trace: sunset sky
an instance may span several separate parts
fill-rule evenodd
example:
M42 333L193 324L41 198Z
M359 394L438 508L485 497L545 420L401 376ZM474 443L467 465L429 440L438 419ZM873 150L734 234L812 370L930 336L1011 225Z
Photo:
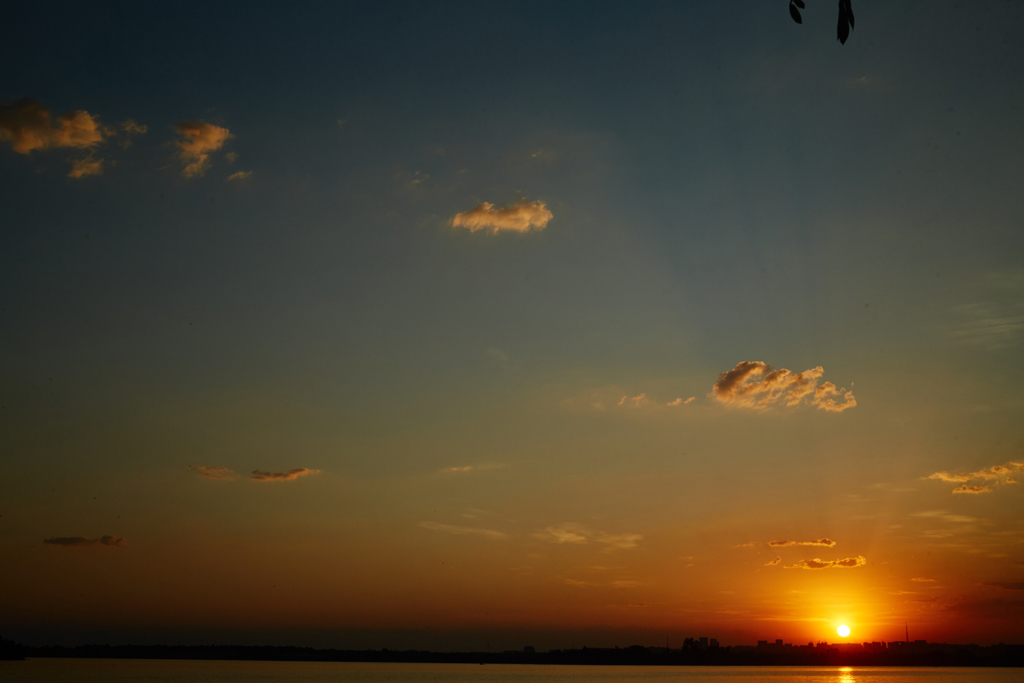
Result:
M0 635L30 643L252 643L459 650L653 644L706 635L727 643L837 641L836 626L849 624L853 641L912 639L979 643L1024 642L1024 4L855 0L856 28L845 46L835 40L835 3L810 0L798 26L783 2L728 1L648 3L246 3L242 4L22 3L5 9L0 37L0 453Z

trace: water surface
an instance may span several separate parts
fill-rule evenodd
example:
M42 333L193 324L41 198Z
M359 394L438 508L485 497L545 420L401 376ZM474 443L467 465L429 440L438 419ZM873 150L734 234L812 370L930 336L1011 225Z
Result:
M633 683L923 683L930 681L954 683L1008 683L1021 681L1024 674L1021 669L995 668L789 667L647 667L427 664L147 660L57 659L32 659L24 662L0 662L0 681L7 683L138 683L146 682L225 683Z

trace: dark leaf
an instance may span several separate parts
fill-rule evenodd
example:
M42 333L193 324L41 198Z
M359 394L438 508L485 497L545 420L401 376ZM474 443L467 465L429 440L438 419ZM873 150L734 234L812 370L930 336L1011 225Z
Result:
M805 9L805 4L803 0L792 0L791 4L794 4L801 9Z
M802 18L798 10L795 5L791 3L789 6L791 16L796 23L802 24Z
M854 28L854 16L852 11L852 7L851 0L841 0L840 3L841 7L845 7L845 12L850 28Z
M837 38L841 44L845 44L845 43L849 36L849 27L845 13L841 6L839 16L837 30Z

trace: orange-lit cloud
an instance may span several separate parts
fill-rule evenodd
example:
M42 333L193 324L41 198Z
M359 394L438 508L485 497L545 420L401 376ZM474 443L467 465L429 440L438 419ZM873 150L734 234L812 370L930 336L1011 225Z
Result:
M252 175L253 171L239 171L229 175L226 179L226 181L241 180L248 178Z
M1005 590L1024 591L1024 582L987 582L981 585L992 587L997 587Z
M935 480L963 484L953 490L953 494L977 494L993 492L987 485L969 485L965 483L977 479L993 481L998 485L1003 484L1017 484L1016 480L1009 476L1014 470L1020 469L1024 470L1024 463L1011 461L1004 465L997 465L967 473L952 473L945 471L935 472L924 479Z
M221 467L195 466L190 464L189 468L197 472L205 478L222 481L231 481L235 479L236 475L233 471L227 468Z
M504 539L508 538L508 534L494 530L481 528L457 526L427 521L420 522L419 526L428 529L456 535L477 535L496 540Z
M38 101L27 98L0 104L0 139L9 142L14 151L21 154L28 154L35 150L51 148L87 148L100 144L110 132L99 123L97 119L85 111L77 111L62 115L57 118L57 127L53 125L50 110Z
M620 399L617 405L622 406L641 407L649 402L644 392L640 394L632 397L625 395Z
M911 578L910 580L913 582L919 582L923 583L928 582L928 583L933 582L935 582L935 579L925 578Z
M305 468L296 468L284 473L275 473L259 470L254 470L250 475L249 479L260 481L290 481L295 480L301 477L318 474L320 470Z
M212 153L222 148L227 141L234 137L228 129L198 120L182 122L176 125L176 131L186 139L177 141L181 158L186 164L182 172L184 177L189 178L203 175L211 162L209 158Z
M992 492L988 486L983 485L979 486L964 484L952 490L952 493L957 494L979 494Z
M781 556L777 556L774 560L772 560L765 564L765 566L775 566L781 563L782 559Z
M807 400L818 409L833 412L841 412L857 405L852 392L843 389L838 389L830 382L826 382L819 387L817 383L825 371L820 366L798 373L786 369L772 370L768 364L760 361L743 361L731 370L721 374L708 396L728 406L761 409L780 403L790 407L799 405ZM837 396L842 396L842 402L835 401Z
M816 540L799 542L790 540L777 540L769 541L768 545L772 547L805 546L835 547L836 542L827 538L822 538Z
M103 171L103 160L90 157L89 158L72 161L72 170L68 173L68 177L73 178L79 178L94 175L101 175Z
M679 406L686 405L694 401L696 397L690 397L684 400L680 397L671 401L666 404L668 406Z
M470 210L456 214L452 221L453 227L465 227L471 232L482 230L495 234L501 231L525 232L544 229L553 216L542 201L530 202L524 199L509 206L499 208L487 202L482 203Z
M814 570L818 570L836 568L854 568L864 566L867 561L862 555L854 557L836 560L822 560L817 558L809 560L803 560L793 565L785 565L786 569L796 568Z
M127 545L127 539L109 535L105 535L97 539L90 539L82 536L72 537L56 537L45 539L42 543L70 547L98 547L105 546L122 547Z

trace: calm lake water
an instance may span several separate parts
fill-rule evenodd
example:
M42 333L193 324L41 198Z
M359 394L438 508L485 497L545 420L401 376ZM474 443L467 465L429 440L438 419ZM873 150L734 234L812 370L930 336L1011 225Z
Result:
M83 683L187 682L360 683L674 683L887 683L924 683L932 680L953 683L1009 683L1024 680L1024 669L837 667L830 668L780 667L633 667L431 664L311 663L299 662L230 662L147 660L35 659L22 662L0 662L0 680L4 683Z

